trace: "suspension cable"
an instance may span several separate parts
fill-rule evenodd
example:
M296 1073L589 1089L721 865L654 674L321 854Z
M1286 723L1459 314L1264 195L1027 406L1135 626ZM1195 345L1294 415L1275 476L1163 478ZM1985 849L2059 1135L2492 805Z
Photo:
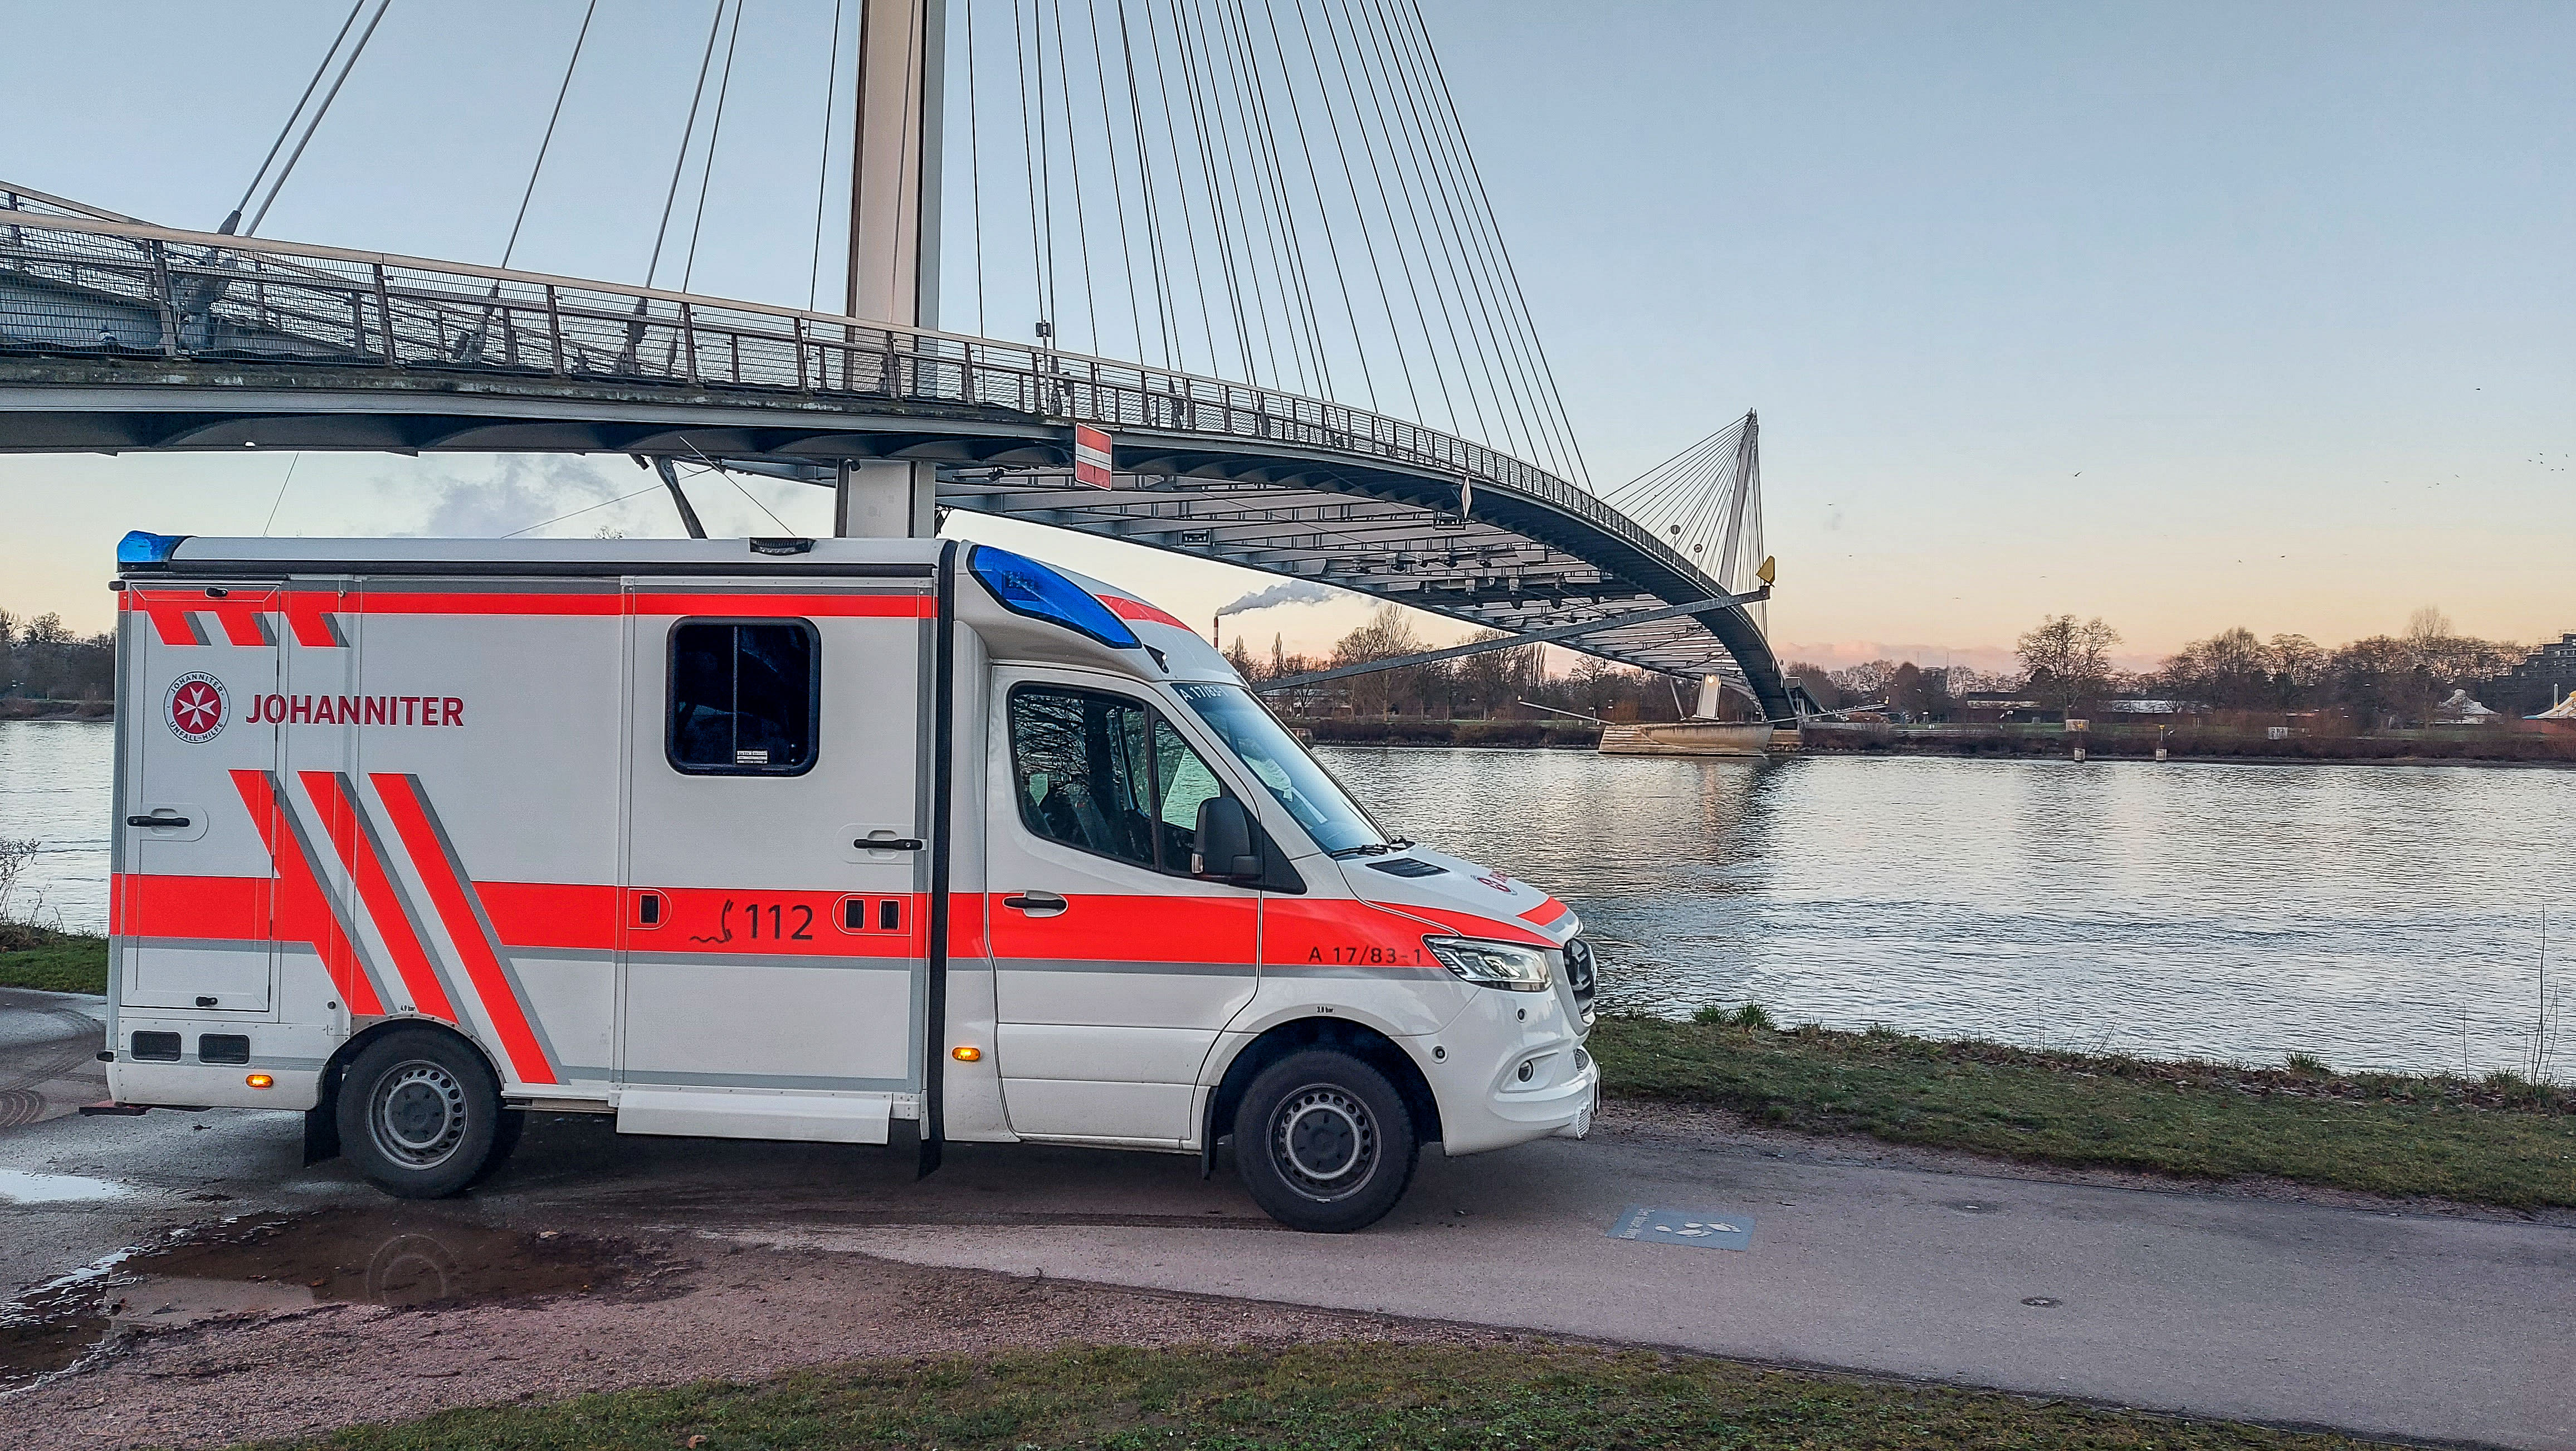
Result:
M589 1L555 102L499 265L504 269L508 268L554 134L597 7L597 0Z
M1110 113L1109 82L1101 41L1096 0L1084 0L1102 114L1104 145L1111 176L1111 189L1130 308L1130 320L1139 362L1145 354L1140 297L1137 288L1132 245L1126 218L1124 190L1118 160L1119 147L1115 124Z
M978 336L987 335L983 231L983 209L980 183L981 159L978 93L980 89L974 55L973 0L961 0L966 48L966 79L969 122L969 146L968 150L973 246L975 266L976 330Z
M1372 131L1360 109L1358 81L1351 75L1348 55L1341 44L1330 0L1318 0L1318 9L1333 40L1336 60L1343 75L1345 92L1350 96L1364 155L1370 165L1382 212L1387 218L1390 236L1421 332L1425 354L1430 363L1453 432L1465 431L1441 363L1441 354L1431 336L1429 320L1393 208L1384 173L1378 162ZM1378 107L1378 131L1387 129L1382 106ZM1369 93L1374 103L1376 94L1373 81Z
M1484 402L1475 387L1467 347L1458 336L1458 323L1450 308L1449 289L1443 289L1440 263L1448 261L1445 245L1435 259L1434 240L1439 234L1436 213L1427 227L1422 217L1429 197L1416 201L1414 177L1406 162L1412 151L1412 136L1400 96L1393 102L1394 121L1388 121L1388 93L1395 89L1394 77L1388 75L1380 85L1380 71L1371 61L1382 58L1373 44L1360 47L1361 68L1370 83L1372 106L1386 132L1389 163L1396 176L1399 192L1407 202L1407 215L1423 257L1435 304L1441 312L1444 331L1448 334L1452 357L1456 360L1480 437L1492 440L1498 430L1486 419ZM1355 11L1356 0L1342 0L1346 20L1357 46L1361 40L1361 21ZM1456 284L1452 262L1450 282L1453 290ZM1508 428L1499 430L1508 441ZM1398 148L1398 137L1403 138L1403 150Z
M1217 350L1213 308L1208 297L1204 263L1181 152L1181 133L1172 98L1170 79L1164 64L1160 31L1154 20L1154 0L1140 0L1146 19L1150 55L1153 60L1158 91L1162 104L1165 140L1172 159L1173 188L1181 208L1183 240L1187 243L1194 287L1199 303L1203 336L1208 348L1210 374L1222 372Z
M1478 267L1481 237L1461 214L1455 201L1465 185L1454 156L1460 145L1439 122L1437 110L1426 105L1427 80L1411 62L1415 59L1411 33L1401 24L1391 4L1370 0L1373 23L1382 31L1392 66L1402 82L1398 91L1413 118L1431 171L1431 188L1438 198L1455 258L1466 267L1475 306L1470 325L1481 321L1480 350L1489 343L1523 439L1534 452L1544 447L1549 465L1562 471L1568 466L1553 438L1532 422L1529 392L1521 375L1513 370L1513 351L1496 316L1497 302L1488 272Z
M1243 88L1250 92L1247 129L1256 142L1257 175L1265 188L1265 205L1278 219L1278 247L1286 261L1282 282L1292 334L1300 340L1311 360L1318 397L1333 397L1330 366L1316 314L1295 213L1289 200L1274 114L1244 0L1219 0L1221 13L1229 22L1229 34L1239 49Z
M1322 190L1311 140L1297 96L1297 87L1292 76L1274 5L1264 4L1264 11L1282 79L1282 91L1286 95L1321 233L1351 332L1353 350L1372 413L1380 406L1349 285Z
M821 152L818 162L818 175L807 310L815 310L819 289L820 243L822 239L825 202L830 174L830 163L841 53L839 43L845 7L841 0L835 0L829 55L826 103L823 111ZM969 60L970 86L972 77L971 4L968 10ZM978 236L978 260L980 284L980 230ZM980 295L979 291L979 328L981 323Z
M295 148L272 182L257 211L242 234L247 236L255 234L317 130L320 123L353 70L369 41L389 9L393 0L380 0L378 8L352 48L338 75L314 112Z
M736 0L733 21L726 44L727 59L721 75L717 105L711 123L709 143L702 167L700 194L696 206L680 291L687 292L693 277L694 258L698 245L729 92L731 69L738 45L739 31L745 7L741 0Z
M219 234L229 235L234 233L251 198L268 168L274 161L303 111L364 7L366 0L355 0L349 13L282 126L270 149L251 178L241 199L218 228Z
M1306 52L1317 80L1319 101L1324 110L1351 203L1352 213L1377 287L1390 342L1394 349L1414 418L1423 417L1421 400L1394 310L1393 301L1357 185L1356 170L1351 163L1330 88L1322 68L1320 49L1315 43L1311 24L1307 18L1303 0L1295 0ZM1355 341L1365 354L1365 341L1357 339L1357 326L1354 320Z
M1130 106L1130 124L1138 147L1140 192L1147 234L1147 250L1153 273L1158 326L1166 368L1174 366L1177 324L1173 314L1175 305L1169 294L1171 283L1164 253L1150 154L1137 80L1125 0L1116 0L1123 64Z
M1510 284L1511 293L1529 337L1543 378L1574 454L1579 482L1590 488L1589 468L1582 456L1578 434L1572 428L1552 366L1539 340L1516 268L1495 221L1490 195L1470 147L1462 150L1479 205L1493 231L1495 246ZM1443 107L1454 125L1459 125L1456 105L1436 48L1426 44L1425 49ZM1417 25L1422 24L1418 3L1415 7Z
M668 231L670 217L694 132L694 121L703 97L704 84L710 69L715 45L721 29L727 0L716 0L700 70L668 188L645 283L650 288L658 271L658 263ZM643 299L638 298L638 310L642 309Z
M1096 355L1106 351L1099 334L1098 315L1088 242L1089 238L1088 216L1080 164L1080 134L1074 122L1074 107L1070 91L1071 51L1065 40L1061 0L1048 0L1055 22L1058 88L1063 107L1065 140L1074 206L1074 218L1088 333L1086 351Z

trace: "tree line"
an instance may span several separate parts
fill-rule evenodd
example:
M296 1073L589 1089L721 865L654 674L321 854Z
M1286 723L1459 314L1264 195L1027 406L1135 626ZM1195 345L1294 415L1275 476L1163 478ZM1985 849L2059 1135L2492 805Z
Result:
M1588 656L1578 656L1569 671L1549 673L1544 645L1529 645L1488 651L1454 660L1399 666L1272 695L1273 703L1290 715L1420 716L1441 719L1490 719L1557 711L1612 720L1671 720L1688 707L1668 678ZM1390 603L1379 605L1361 625L1339 639L1323 658L1288 652L1277 634L1266 652L1257 652L1239 635L1227 645L1224 654L1246 680L1261 685L1320 670L1402 657L1432 649L1417 633L1411 611ZM1481 630L1470 641L1507 639L1506 631Z
M2017 640L2018 673L1996 674L1883 660L1832 672L1804 661L1789 666L1828 711L1875 704L1915 720L1951 719L1968 691L2008 691L2043 710L2081 716L2117 699L2162 699L2217 713L2333 715L2359 730L2422 726L2453 691L2490 689L2531 652L2526 646L2462 635L2438 608L2417 610L2401 634L2370 636L2329 649L2300 634L2276 634L2265 640L2246 627L2233 627L2187 644L2150 671L2126 672L2112 666L2111 651L2122 637L2099 617L2049 616Z
M114 635L106 632L88 636L76 635L51 611L27 621L0 608L0 695L56 701L105 701L113 698L115 666Z

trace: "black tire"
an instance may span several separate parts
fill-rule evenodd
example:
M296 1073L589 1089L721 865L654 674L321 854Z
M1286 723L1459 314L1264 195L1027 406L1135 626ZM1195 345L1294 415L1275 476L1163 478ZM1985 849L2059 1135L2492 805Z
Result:
M338 1092L337 1117L343 1153L367 1180L393 1196L414 1199L445 1198L461 1192L482 1175L492 1161L503 1112L496 1079L480 1053L459 1038L431 1029L406 1027L370 1043L349 1065Z
M498 1115L493 1143L481 1167L469 1182L468 1187L478 1186L487 1181L506 1164L520 1143L528 1116L526 1110L505 1108Z
M1418 1158L1418 1136L1401 1096L1381 1071L1343 1052L1306 1049L1274 1063L1253 1080L1236 1112L1233 1147L1238 1170L1251 1196L1271 1217L1290 1228L1318 1233L1347 1233L1371 1226L1393 1208L1407 1188Z

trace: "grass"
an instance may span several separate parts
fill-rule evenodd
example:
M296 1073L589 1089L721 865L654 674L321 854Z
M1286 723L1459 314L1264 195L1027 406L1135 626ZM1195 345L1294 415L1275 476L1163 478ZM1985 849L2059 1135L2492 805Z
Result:
M414 1421L349 1428L316 1442L278 1443L366 1451L636 1447L784 1451L788 1448L1051 1448L1342 1451L1346 1448L1635 1448L2041 1448L2292 1448L2315 1451L2371 1445L2339 1436L2136 1415L1993 1393L1878 1383L1639 1352L1612 1353L1531 1343L1471 1348L1336 1342L1281 1350L1075 1348L932 1360L876 1360L790 1374L755 1384L708 1383L591 1395L561 1403L454 1410Z
M1884 1140L2066 1165L2111 1167L2217 1179L2262 1175L2389 1195L2424 1195L2521 1208L2576 1205L2576 1093L2502 1074L2483 1079L2336 1074L2312 1058L2288 1071L2030 1050L1971 1040L1933 1040L1888 1032L1836 1033L1811 1025L1784 1033L1736 1025L1723 1025L1605 1016L1589 1039L1610 1095L1725 1107L1771 1125L1814 1133L1861 1133Z
M105 938L13 923L0 923L0 986L103 995L107 992L108 952Z

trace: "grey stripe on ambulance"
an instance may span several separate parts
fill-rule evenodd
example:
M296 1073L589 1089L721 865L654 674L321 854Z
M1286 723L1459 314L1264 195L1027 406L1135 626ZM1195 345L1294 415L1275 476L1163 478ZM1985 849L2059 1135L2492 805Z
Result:
M999 958L993 960L994 970L1011 972L1103 973L1208 977L1255 977L1259 972L1252 964L1242 963L1060 959Z
M424 917L400 873L393 868L399 859L390 853L355 782L347 773L334 773L340 788L352 805L357 822L378 862L383 866L390 889L444 996L462 1017L469 997L460 993Z
M1449 976L1444 969L1432 965L1414 966L1364 966L1340 964L1264 964L1264 974L1286 977L1337 979L1400 979L1417 980Z
M616 1075L618 1081L637 1084L784 1089L914 1092L918 1086L902 1078L851 1078L796 1075L734 1074L714 1072L686 1071L629 1071Z
M765 953L628 951L629 964L706 967L741 966L881 971L911 973L921 970L921 960L917 958Z
M230 939L204 939L173 937L122 936L109 939L111 948L127 947L176 950L249 952L265 954L274 951L318 955L318 949L309 943L285 941Z
M332 878L326 874L291 795L277 773L266 773L281 818L286 824L309 873L349 948L359 971L367 977L380 1003L388 1006L402 1002L404 997L388 992L385 974L372 962L362 935L358 932L337 892L332 889Z
M550 1072L560 1079L563 1075L562 1062L532 1001L517 973L511 951L502 944L483 907L473 879L467 873L454 844L418 775L406 773L404 777L438 846L447 869L466 902L489 953L504 975L522 1019L527 1023Z

